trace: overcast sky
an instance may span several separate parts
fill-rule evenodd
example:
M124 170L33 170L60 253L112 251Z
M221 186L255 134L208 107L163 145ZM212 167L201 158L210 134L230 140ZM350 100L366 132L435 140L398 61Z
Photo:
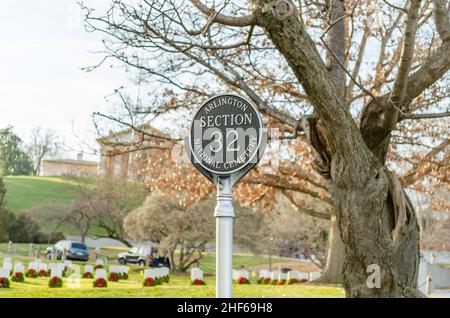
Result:
M76 151L83 147L74 134L91 144L95 144L95 136L91 121L91 113L96 110L104 110L110 107L104 98L121 85L131 85L122 69L105 67L92 73L83 72L80 67L96 64L101 56L91 53L101 48L101 35L84 32L81 11L75 0L2 0L3 10L0 10L0 91L0 128L11 125L23 139L27 138L30 129L36 125L53 129L64 138L69 148L74 149L65 156L74 156ZM106 5L106 0L89 0L89 4Z

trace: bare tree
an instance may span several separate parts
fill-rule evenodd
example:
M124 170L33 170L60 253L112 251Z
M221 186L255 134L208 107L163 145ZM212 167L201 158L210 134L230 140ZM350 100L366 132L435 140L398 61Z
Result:
M35 127L31 129L31 139L27 146L27 152L31 159L33 163L33 175L39 175L40 170L42 161L45 157L52 156L56 156L60 142L55 132L51 130L40 127Z
M90 200L86 200L86 196L82 196L69 203L63 204L46 204L32 209L32 214L38 219L48 224L51 224L55 229L74 230L79 234L81 243L84 243L89 232L93 226L95 221L95 216L92 212Z
M282 251L279 249L286 245L292 248L289 257L301 256L302 253L304 257L309 259L324 270L326 263L325 255L326 257L327 228L329 221L298 212L296 207L292 208L292 202L280 193L277 197L276 204L270 213L265 213L264 221L266 222L268 231L265 236L264 243L267 251L269 247L274 251ZM307 200L307 195L302 197ZM295 199L301 201L300 197Z
M85 200L89 202L89 208L94 218L94 225L103 230L104 234L97 233L96 237L104 237L117 240L128 246L132 246L125 232L123 224L125 218L128 213L142 203L147 192L142 184L135 183L125 179L101 178L95 182L94 187Z
M416 290L419 255L419 227L414 209L397 174L412 168L412 182L407 186L423 191L448 183L448 122L444 118L450 114L444 103L449 96L447 71L450 67L450 29L448 0L423 1L408 0L406 6L397 6L385 1L332 0L320 2L307 0L296 2L281 0L250 1L250 6L237 1L225 1L217 6L197 0L186 1L130 1L115 1L103 16L85 6L88 31L103 32L106 36L103 62L114 59L146 75L153 94L147 109L137 111L143 120L178 110L182 116L189 116L193 108L206 98L220 92L232 90L248 96L266 117L270 126L281 128L293 142L292 147L296 175L261 177L271 182L264 194L276 185L289 194L299 190L317 194L317 184L325 184L326 194L319 197L330 199L333 228L343 242L343 282L348 297L411 297L420 295ZM367 271L370 264L379 264L381 271L381 288L369 288ZM132 127L137 119L129 112L129 120L115 119ZM431 186L422 182L424 174L433 181ZM378 57L373 64L369 58L375 53ZM320 183L310 175L321 175ZM305 167L303 158L312 164Z
M212 242L215 236L214 229L214 219L212 215L214 208L215 200L207 199L189 207L183 206L175 197L159 192L153 192L148 196L143 205L127 215L124 221L125 230L131 237L137 240L150 240L159 242L159 252L168 254L173 270L183 272L187 270L191 265L199 261L203 256L206 244ZM235 232L235 243L254 252L261 248L261 244L264 231L263 223L261 214L256 214L247 209L237 206L236 211L237 216Z

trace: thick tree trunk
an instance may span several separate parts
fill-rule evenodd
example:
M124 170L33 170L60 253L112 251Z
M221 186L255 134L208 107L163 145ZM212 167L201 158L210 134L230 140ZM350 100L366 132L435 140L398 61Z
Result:
M345 187L340 183L336 184L334 195L339 210L338 215L338 222L345 248L344 255L344 286L348 297L410 297L421 296L416 292L419 255L419 230L416 217L411 205L407 204L401 213L397 214L394 202L406 200L404 191L400 192L400 196L393 199L392 190L390 189L391 177L388 173L383 173L367 182L365 187ZM336 179L341 179L336 173ZM401 233L397 237L396 233Z
M329 241L327 251L327 256L325 268L321 277L317 279L312 282L314 284L343 284L343 274L344 252L344 245L341 239L335 216L333 215L330 222L330 226Z
M378 157L379 149L388 150L390 127L380 127L384 130L377 136L377 127L391 117L385 111L391 108L374 102L380 108L368 122L375 128L364 131L367 126L361 125L363 131L360 131L350 113L345 107L314 42L306 31L300 20L295 15L283 21L277 20L268 9L271 3L269 0L255 2L255 12L259 26L263 27L275 46L284 57L301 84L318 114L318 133L319 152L323 159L319 168L330 177L330 189L336 209L337 224L344 244L344 256L343 279L347 297L411 297L416 295L419 248L419 230L415 214L396 176L389 173L385 167L383 158ZM364 137L372 135L377 138L372 146L370 138Z

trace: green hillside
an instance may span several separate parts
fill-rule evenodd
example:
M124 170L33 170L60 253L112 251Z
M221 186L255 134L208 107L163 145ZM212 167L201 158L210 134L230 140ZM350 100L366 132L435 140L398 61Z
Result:
M62 177L42 177L20 176L9 176L3 178L7 191L6 197L8 209L13 213L17 214L24 210L44 204L49 203L61 203L70 202L77 194L78 189L75 180Z

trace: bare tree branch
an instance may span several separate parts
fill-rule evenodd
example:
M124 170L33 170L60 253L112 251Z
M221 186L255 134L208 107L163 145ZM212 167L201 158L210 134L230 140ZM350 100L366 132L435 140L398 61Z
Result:
M407 173L400 178L401 181L404 187L409 186L425 176L432 169L432 165L430 165L423 170L419 175L416 171L422 166L423 162L430 160L442 151L444 151L450 144L450 139L447 139L444 141L424 156L424 158L410 169Z
M433 12L435 20L436 28L442 41L444 42L450 40L450 26L449 13L448 0L434 0L434 8Z
M224 25L235 27L240 27L254 25L256 24L256 18L254 15L250 15L239 17L233 17L224 15L217 12L213 9L206 6L199 0L191 0L191 3L200 11L207 16L212 17L212 21L214 21Z
M411 120L430 119L441 118L448 117L450 116L450 112L443 112L441 113L434 113L414 114L408 114L400 115L399 121L400 120Z
M294 207L300 212L310 216L322 219L329 220L331 219L331 213L325 213L317 211L307 208L302 205L296 203L295 199L293 197L288 191L284 190L282 192L285 197L290 201L293 207Z
M415 40L418 23L418 14L420 7L420 0L410 0L410 4L408 9L408 13L406 23L402 54L399 70L396 77L390 99L394 107L398 109L401 107L406 94L407 83L408 75L413 61L415 45Z

